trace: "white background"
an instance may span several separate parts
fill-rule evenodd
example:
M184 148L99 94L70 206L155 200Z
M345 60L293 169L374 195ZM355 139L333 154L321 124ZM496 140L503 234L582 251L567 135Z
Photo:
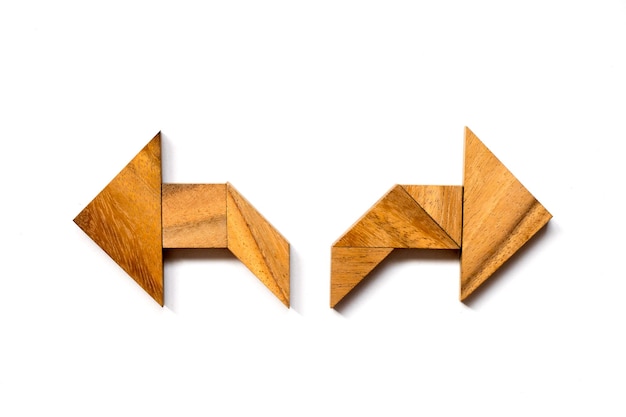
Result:
M427 2L401 1L265 1L246 2L6 1L0 5L0 177L2 181L0 303L0 415L7 416L257 416L409 416L543 416L570 415L623 416L626 412L626 275L624 271L624 153L626 102L626 1ZM462 184L463 127L467 125L555 217L470 303L459 303L459 263L454 254L407 251L392 255L338 312L329 308L330 245L394 184ZM159 130L163 132L164 182L232 183L291 243L292 309L286 309L245 267L224 250L169 254L165 264L166 306L161 308L71 221Z

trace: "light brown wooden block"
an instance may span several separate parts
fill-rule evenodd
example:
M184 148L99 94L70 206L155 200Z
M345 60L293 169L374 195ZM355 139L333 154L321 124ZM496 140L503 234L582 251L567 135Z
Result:
M148 293L161 305L163 305L163 274L162 251L161 202L161 138L159 132L135 157L75 218L74 222L139 284Z
M226 205L226 184L163 184L162 193L163 227L163 248L227 248Z
M487 279L526 242L549 221L552 216L487 148L470 130L466 127L464 180L463 227L461 262L461 300L466 298Z
M288 308L290 304L290 249L287 240L242 196L231 185L227 183L227 215L228 249L257 276Z
M393 248L331 247L331 292L330 305L332 309L349 293L381 262L393 251Z
M337 247L370 247L448 249L458 249L458 245L408 193L402 186L396 185L384 196L346 233L333 245Z
M457 245L461 246L462 228L463 192L463 186L446 186L424 185L401 185L407 192L434 220L454 241Z

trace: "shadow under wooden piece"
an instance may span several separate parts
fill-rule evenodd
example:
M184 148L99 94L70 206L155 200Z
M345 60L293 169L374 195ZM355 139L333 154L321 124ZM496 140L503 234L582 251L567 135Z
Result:
M163 184L163 248L227 248L288 307L289 305L290 278L289 257L289 245L285 238L242 196L229 184Z

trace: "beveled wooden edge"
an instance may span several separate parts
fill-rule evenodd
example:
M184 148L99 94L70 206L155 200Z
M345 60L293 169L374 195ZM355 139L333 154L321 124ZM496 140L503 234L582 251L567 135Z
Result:
M489 278L542 228L548 223L552 216L470 129L465 127L465 140L463 222L463 244L461 254L460 301L465 300Z

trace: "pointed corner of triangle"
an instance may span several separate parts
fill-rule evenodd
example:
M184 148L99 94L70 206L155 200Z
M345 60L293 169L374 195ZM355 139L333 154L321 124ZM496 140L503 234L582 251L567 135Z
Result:
M120 266L147 292L161 305L163 305L162 229L161 218L161 159L160 134L157 134L113 179L75 218L74 222Z
M393 250L393 248L331 247L331 290L330 307L334 308L386 258Z
M469 133L466 140L464 175L463 219L461 265L461 282L462 288L461 299L466 298L487 279L545 225L553 217L488 148L468 129Z

